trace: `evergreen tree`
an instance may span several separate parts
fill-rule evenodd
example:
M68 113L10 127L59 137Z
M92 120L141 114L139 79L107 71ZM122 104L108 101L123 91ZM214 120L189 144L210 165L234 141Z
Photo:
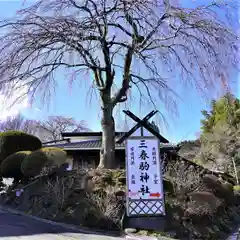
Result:
M201 144L201 152L204 156L204 162L210 164L219 170L225 171L234 174L238 183L238 173L240 165L239 157L240 147L240 100L230 93L228 93L222 97L218 100L212 100L211 107L210 111L201 111L205 118L201 121L202 125Z
M211 103L211 107L210 111L202 110L202 115L203 113L204 119L200 121L202 125L201 128L203 134L212 132L214 127L218 124L229 124L236 127L239 122L240 124L240 100L230 93L228 93L222 97L218 100L213 100Z

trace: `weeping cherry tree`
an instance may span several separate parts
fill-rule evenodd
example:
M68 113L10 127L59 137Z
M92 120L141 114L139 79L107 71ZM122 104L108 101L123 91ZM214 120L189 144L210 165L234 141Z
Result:
M177 93L176 84L181 80L197 88L199 93L207 94L214 87L227 79L228 70L237 65L237 56L236 37L233 30L217 15L219 11L223 12L228 9L225 3L217 1L207 5L202 5L196 8L185 8L176 3L171 3L167 0L40 0L18 11L14 19L6 19L0 22L1 33L0 42L0 80L2 88L7 89L19 83L28 88L27 94L33 98L41 93L44 98L51 95L52 87L58 82L54 74L61 69L70 70L75 74L75 81L83 81L84 76L89 75L89 85L97 91L101 108L102 144L99 167L104 168L113 168L115 160L115 127L113 111L118 104L126 102L133 91L137 91L141 99L150 103L154 108L157 100L166 102Z

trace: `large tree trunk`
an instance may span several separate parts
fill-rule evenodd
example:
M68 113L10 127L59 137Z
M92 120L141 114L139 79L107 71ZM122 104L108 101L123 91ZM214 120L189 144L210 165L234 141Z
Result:
M100 153L100 161L98 167L99 168L106 168L110 169L115 167L115 125L113 116L113 108L111 104L107 104L103 103L102 106L102 116L101 120L102 132L102 145Z

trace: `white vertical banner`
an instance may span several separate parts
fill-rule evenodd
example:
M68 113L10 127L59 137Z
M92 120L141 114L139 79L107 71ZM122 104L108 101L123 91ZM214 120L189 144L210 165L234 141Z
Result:
M148 138L144 139L144 137L137 139L131 138L127 140L126 149L127 183L127 209L128 215L148 215L165 214L164 205L164 195L162 179L162 175L159 150L159 140L154 138ZM153 211L150 210L153 208Z

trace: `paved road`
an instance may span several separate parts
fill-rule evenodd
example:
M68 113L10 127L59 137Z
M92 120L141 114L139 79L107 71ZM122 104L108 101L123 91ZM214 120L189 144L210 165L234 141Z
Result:
M11 213L5 212L0 210L0 240L18 240L16 239L25 240L67 240L71 240L75 239L82 240L124 240L124 238L103 236L98 235L82 234L73 231L67 232L66 229L59 226L54 226L50 224L35 220L24 216L16 215Z

